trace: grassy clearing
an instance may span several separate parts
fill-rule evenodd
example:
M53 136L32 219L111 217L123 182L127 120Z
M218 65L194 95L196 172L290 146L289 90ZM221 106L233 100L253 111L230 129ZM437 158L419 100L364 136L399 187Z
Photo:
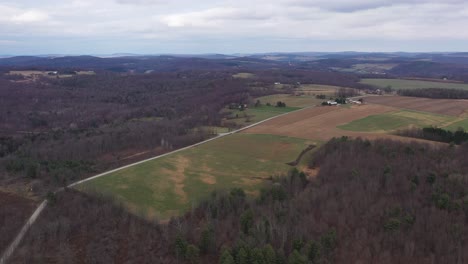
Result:
M294 160L305 147L311 142L301 139L280 136L264 135L234 134L182 152L134 166L94 180L79 186L80 189L98 191L115 197L134 213L151 217L167 218L190 209L191 205L208 197L213 190L229 189L239 186L251 194L255 194L263 182L271 176L287 172L291 167L285 164Z
M299 92L304 92L309 95L324 94L332 96L334 96L335 92L340 88L342 88L342 87L326 85L312 84L303 84L298 88L295 90Z
M434 88L461 89L468 90L468 84L458 83L436 82L417 80L390 79L361 79L361 83L367 84L383 88L390 86L394 89L398 90L403 89L411 89L430 88Z
M227 133L231 131L232 130L226 127L214 126L202 126L194 129L194 132L199 131L208 131L212 133L213 134L220 134Z
M48 71L28 70L23 70L21 71L10 71L9 74L12 75L21 75L24 77L28 78L32 78L36 76L40 76L52 78L69 78L75 76L74 74L55 74L54 75L55 71ZM78 71L77 70L76 75L93 75L96 73L93 71Z
M359 71L365 71L369 72L373 71L390 70L395 67L399 65L398 64L386 63L364 63L360 64L356 64L351 67Z
M411 127L418 127L435 126L442 127L451 124L458 119L455 117L440 115L430 113L404 110L395 112L369 116L349 123L338 127L338 128L351 131L372 132L386 132Z
M466 119L450 124L444 128L450 130L455 131L461 128L465 130L466 131L468 131L468 119Z
M249 125L269 118L286 113L300 109L300 107L279 107L262 105L257 107L251 107L242 111L235 109L225 109L224 111L232 113L230 115L229 121L233 121L242 126Z
M301 108L320 104L323 100L318 99L317 100L315 96L307 95L303 95L299 96L288 94L279 94L275 95L271 95L258 98L257 99L263 104L270 103L271 105L275 105L279 101L286 103L287 106L294 107L299 107Z
M239 78L246 79L255 77L255 74L249 73L236 73L238 74L234 74L233 77L235 78Z

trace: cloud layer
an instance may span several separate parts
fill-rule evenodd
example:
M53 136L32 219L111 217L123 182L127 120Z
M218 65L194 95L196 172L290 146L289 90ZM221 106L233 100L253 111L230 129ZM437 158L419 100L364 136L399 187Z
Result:
M461 50L468 42L468 31L463 29L468 23L468 4L463 0L446 0L442 1L426 0L357 0L353 1L343 0L235 0L210 1L166 0L85 0L59 1L5 0L0 3L0 37L0 49L2 53L101 53L126 52L155 53L180 52L189 53L212 52L252 52L265 51L328 50L367 50L371 51L388 50Z

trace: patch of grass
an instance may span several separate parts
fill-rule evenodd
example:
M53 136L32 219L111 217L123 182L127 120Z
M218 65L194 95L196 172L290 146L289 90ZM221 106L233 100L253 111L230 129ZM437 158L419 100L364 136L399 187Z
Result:
M468 119L464 119L464 120L459 121L451 124L445 127L445 129L453 131L455 131L461 128L465 130L466 131L468 131Z
M251 78L255 77L255 74L249 73L236 73L238 74L234 74L233 77L236 78L240 78L244 79Z
M30 78L34 76L40 76L54 78L58 77L61 78L69 78L75 76L72 74L55 74L49 75L49 73L53 73L55 71L48 71L28 70L22 70L18 71L10 71L9 74L12 75L22 75L22 76ZM78 71L77 70L76 75L93 75L96 73L93 71Z
M440 88L455 89L459 89L468 90L468 84L459 83L437 82L426 81L418 80L391 79L361 79L361 83L367 84L383 88L390 86L394 89L398 90L403 89L410 89L433 88Z
M294 107L299 107L301 108L320 104L323 100L318 99L317 100L315 96L309 95L303 95L299 96L288 94L275 94L277 95L262 96L264 97L256 98L263 104L270 103L271 105L275 105L279 101L286 103L287 106Z
M213 134L218 134L227 133L231 131L230 129L226 127L214 126L202 126L194 129L194 131L200 130L209 131Z
M356 64L352 66L352 68L357 70L364 71L369 71L367 72L373 71L386 70L390 70L398 65L399 64L385 63L364 63L360 64Z
M413 126L416 127L437 126L442 127L456 121L457 117L454 117L434 114L430 113L405 110L395 112L376 115L369 116L358 120L353 121L347 124L339 126L338 128L345 130L367 132L386 132Z
M149 213L160 218L166 219L171 216L179 214L189 209L200 200L207 198L213 190L228 189L235 187L243 188L247 193L255 194L261 185L271 176L287 172L291 167L285 164L296 159L299 154L307 145L313 143L302 139L281 136L269 135L235 134L196 147L191 149L124 169L78 186L82 190L91 190L105 193L114 197L135 213L144 215Z
M231 119L228 121L233 121L242 126L248 125L279 115L300 109L300 107L279 107L262 105L257 107L251 107L242 111L235 109L226 109L223 111L231 112Z
M334 96L335 92L340 88L342 88L342 87L326 85L312 84L303 84L301 85L296 90L296 91L309 93L311 93L307 95L324 94L328 96Z

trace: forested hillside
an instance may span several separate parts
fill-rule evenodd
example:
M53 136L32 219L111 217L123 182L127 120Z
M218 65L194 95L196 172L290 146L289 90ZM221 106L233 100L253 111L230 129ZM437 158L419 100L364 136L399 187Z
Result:
M167 224L149 223L132 216L105 199L92 198L70 191L49 199L53 204L33 228L14 258L14 263L49 262L83 263L87 262L190 263L423 263L465 263L468 258L468 232L466 225L468 218L467 176L468 166L465 159L468 149L466 144L459 147L441 146L385 140L370 141L341 138L332 140L316 152L310 161L310 168L318 171L318 175L309 177L294 170L288 176L265 182L266 188L254 199L248 198L240 188L212 194L211 198L182 217L173 219Z

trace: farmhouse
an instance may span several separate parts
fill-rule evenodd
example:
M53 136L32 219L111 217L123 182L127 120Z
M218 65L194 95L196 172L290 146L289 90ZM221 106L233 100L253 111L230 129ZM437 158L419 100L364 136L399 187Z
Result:
M358 100L348 99L347 98L347 102L353 104L362 104L362 102Z

